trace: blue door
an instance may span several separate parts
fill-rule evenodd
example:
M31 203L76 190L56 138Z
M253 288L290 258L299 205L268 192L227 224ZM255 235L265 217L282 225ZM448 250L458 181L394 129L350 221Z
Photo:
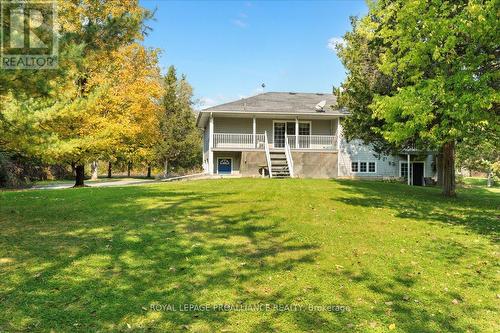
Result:
M232 160L228 158L219 158L218 161L218 174L231 174L232 172Z

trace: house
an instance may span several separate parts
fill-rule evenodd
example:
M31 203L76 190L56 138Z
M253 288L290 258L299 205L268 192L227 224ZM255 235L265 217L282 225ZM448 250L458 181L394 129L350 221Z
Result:
M406 178L409 184L424 185L424 177L435 177L434 154L413 150L409 150L393 156L381 156L376 154L371 147L356 141L347 142L342 135L341 118L349 116L348 112L337 107L336 98L333 94L309 93L268 92L201 110L197 119L197 126L203 129L203 167L207 174L230 175L284 177L333 178Z

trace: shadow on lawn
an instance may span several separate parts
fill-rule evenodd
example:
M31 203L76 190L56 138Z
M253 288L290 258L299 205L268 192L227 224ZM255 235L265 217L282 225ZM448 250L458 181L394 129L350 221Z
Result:
M318 245L296 240L280 227L280 220L270 219L270 212L251 205L244 205L236 209L238 202L228 201L232 194L227 192L213 193L209 196L187 191L160 191L153 187L107 188L106 196L96 200L90 198L103 189L82 189L71 193L71 198L65 198L65 191L44 192L36 195L28 208L45 210L38 215L51 217L41 219L26 212L4 224L2 242L12 244L12 256L17 262L31 264L9 274L16 276L4 284L8 290L0 293L6 319L0 326L0 330L85 331L108 330L156 330L160 326L171 331L217 331L229 324L228 318L235 313L210 311L201 312L151 311L151 304L213 304L294 303L298 295L291 295L284 289L266 290L267 277L292 270L299 265L314 262ZM289 315L255 313L252 332L269 332L273 326L272 316ZM314 313L302 313L296 318L300 325L310 330L318 328L317 323L329 323L327 319L318 319ZM45 205L46 200L61 200L61 205L55 206ZM18 228L20 221L26 222L25 229ZM234 204L231 210L221 209Z
M432 188L412 187L400 184L389 184L378 182L364 182L345 180L336 180L342 187L342 191L348 193L350 197L334 198L349 205L376 208L386 208L397 211L395 217L432 221L453 225L460 225L473 232L487 236L491 239L497 241L499 237L500 227L500 195L490 192L485 189L477 189L460 192L456 198L445 198L441 196L440 189ZM477 196L478 192L482 195ZM358 195L355 197L351 194Z
M499 195L483 189L460 192L457 198L448 199L441 196L440 189L432 188L408 187L404 185L344 180L336 180L345 196L336 197L332 199L353 206L390 209L395 212L394 216L450 225L463 226L467 233L472 232L489 238L494 244L497 240L500 227L498 212L500 201ZM428 333L438 331L461 332L480 332L478 328L469 323L459 322L458 317L462 315L450 301L455 299L462 303L462 296L457 293L429 288L420 288L414 290L420 276L419 268L402 266L397 262L387 262L387 269L390 273L371 272L366 270L356 272L346 269L341 273L352 282L367 288L388 302L373 308L373 314L377 317L391 316L401 331ZM462 267L466 263L481 257L484 249L481 245L475 246L467 246L451 238L444 241L432 241L425 245L428 252L437 257L436 264ZM485 272L471 270L462 274L468 287L486 283L493 294L496 290L495 282L484 277ZM496 308L469 302L463 304L462 311L472 317L485 310L495 312ZM494 267L487 268L493 272Z
M463 314L453 309L449 299L461 299L460 295L453 292L437 292L431 288L412 290L418 281L418 276L411 267L401 269L394 276L382 279L377 275L366 271L355 273L349 270L343 272L344 276L355 283L362 284L371 291L381 296L384 302L372 308L371 312L376 318L390 317L397 326L400 331L405 332L431 333L436 332L481 332L478 328L457 319ZM462 311L471 316L485 310L496 312L495 307L487 307L483 304L467 303Z

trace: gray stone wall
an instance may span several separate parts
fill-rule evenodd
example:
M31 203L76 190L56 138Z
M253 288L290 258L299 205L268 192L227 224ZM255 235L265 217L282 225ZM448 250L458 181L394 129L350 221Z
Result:
M337 160L338 154L334 152L292 152L294 164L295 177L304 178L337 178ZM266 156L264 151L245 151L241 152L214 152L214 173L217 174L217 158L233 158L233 174L239 174L245 177L259 177L259 167L263 166L267 166Z
M294 163L294 171L295 177L304 178L337 178L337 162L338 154L335 152L292 152L292 156Z
M249 177L260 176L258 172L260 166L267 165L266 157L264 151L245 151L241 153L241 160L240 171L241 175Z

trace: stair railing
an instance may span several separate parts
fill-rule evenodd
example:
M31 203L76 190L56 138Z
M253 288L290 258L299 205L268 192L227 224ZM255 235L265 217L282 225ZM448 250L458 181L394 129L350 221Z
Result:
M271 159L270 155L269 144L267 135L267 131L266 130L264 134L265 140L265 146L264 144L265 150L266 158L268 166L269 177L272 178L272 170Z
M285 130L285 153L289 171L290 177L294 178L294 168L292 155L291 150L291 148L289 144L288 137L288 136Z

